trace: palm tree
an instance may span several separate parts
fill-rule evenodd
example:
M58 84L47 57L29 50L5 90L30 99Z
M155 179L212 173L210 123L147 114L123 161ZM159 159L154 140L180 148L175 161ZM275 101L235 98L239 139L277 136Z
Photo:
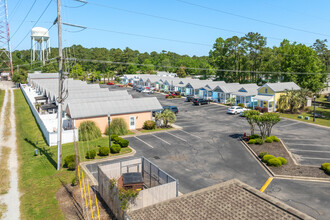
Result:
M84 71L85 72L82 72L81 76L84 81L86 81L89 75L88 72Z
M307 102L306 98L307 96L311 96L311 92L309 90L305 89L300 89L302 90L286 90L286 92L285 94L280 96L278 103L278 107L279 111L283 112L284 111L287 109L292 113L297 112L299 108L304 108Z
M160 121L164 126L164 127L168 127L169 122L170 123L174 123L176 120L176 116L171 110L167 109L166 108L163 112L156 115L155 118L156 121Z

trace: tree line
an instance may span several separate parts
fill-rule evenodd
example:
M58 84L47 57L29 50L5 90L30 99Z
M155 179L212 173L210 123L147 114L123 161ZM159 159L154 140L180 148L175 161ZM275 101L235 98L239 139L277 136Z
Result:
M160 52L142 53L137 50L133 50L127 47L123 50L114 48L110 49L102 48L86 48L80 45L75 45L63 49L64 58L77 58L64 62L64 70L69 73L71 77L78 78L85 80L95 80L103 77L117 75L142 73L143 74L152 74L158 71L176 72L181 77L188 75L202 75L202 78L208 78L212 76L217 80L223 80L227 82L252 83L257 83L285 81L294 81L300 86L314 92L320 91L323 87L327 77L327 73L330 69L330 51L327 46L327 40L319 40L318 38L312 46L307 46L303 44L294 42L292 43L287 40L283 40L279 46L267 47L267 38L258 33L250 32L241 37L235 36L225 39L221 37L217 38L208 56L196 56L180 55L176 53L164 50ZM20 66L15 69L13 80L19 82L25 82L27 73L36 70L44 72L58 72L58 65L55 58L59 55L57 48L51 48L50 60L44 66L37 62L29 66L31 57L30 50L14 51L12 54L14 67ZM115 63L103 62L98 62L95 60L110 61ZM4 68L3 62L1 67Z

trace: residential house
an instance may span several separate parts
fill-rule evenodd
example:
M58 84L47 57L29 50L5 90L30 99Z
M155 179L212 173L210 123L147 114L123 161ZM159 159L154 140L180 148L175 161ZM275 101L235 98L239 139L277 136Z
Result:
M256 84L243 84L241 88L236 92L235 92L232 94L236 96L236 105L240 103L244 104L247 107L252 107L257 104L257 101L256 101L252 98L254 97L258 94L258 90L259 86ZM256 102L256 103L252 103L255 102Z
M300 90L299 86L293 82L280 82L276 83L267 83L262 86L258 89L258 94L252 98L258 102L253 102L253 107L258 106L262 108L267 107L269 112L273 112L277 110L278 106L278 101L281 95L286 93L285 92L288 90Z
M229 99L235 98L235 96L233 93L238 91L238 90L243 86L238 83L230 83L226 84L218 85L213 89L213 92L218 93L212 97L216 97L219 101L221 103L227 103Z

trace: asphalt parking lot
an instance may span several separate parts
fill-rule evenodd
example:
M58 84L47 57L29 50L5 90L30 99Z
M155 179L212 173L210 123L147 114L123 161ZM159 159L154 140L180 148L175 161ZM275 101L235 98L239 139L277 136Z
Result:
M156 96L163 106L168 105L176 105L179 109L176 125L182 126L183 130L170 131L161 133L147 134L141 136L128 138L132 147L137 151L136 157L143 156L150 160L179 181L179 190L183 193L187 193L231 179L236 178L258 189L264 185L269 176L238 140L238 136L250 130L245 118L235 115L226 115L227 107L214 104L199 106L193 106L182 99L165 99L164 95L158 94L148 95L129 90L134 97ZM294 154L299 163L306 165L312 165L319 166L330 157L330 129L324 128L284 119L273 128L273 134L281 138ZM318 219L329 219L330 183L324 183L292 180L274 179L265 192L302 211ZM92 170L95 175L95 166Z

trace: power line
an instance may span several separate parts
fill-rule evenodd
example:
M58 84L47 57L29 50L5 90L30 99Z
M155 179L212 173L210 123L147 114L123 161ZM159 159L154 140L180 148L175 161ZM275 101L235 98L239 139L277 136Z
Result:
M242 73L251 73L270 74L291 74L306 75L325 74L330 74L330 73L320 73L300 72L280 72L262 71L258 71L240 70L220 69L199 68L190 67L186 67L186 69L195 70L208 70L220 72ZM146 64L142 64L126 62L121 62L102 60L89 59L73 58L67 58L68 60L72 60L84 62L90 62L101 63L114 64L125 65L130 66L128 65L141 66L153 67L172 68L181 68L177 66L166 66L158 65Z
M33 8L37 0L35 0L31 6L29 10L19 26L11 37L12 39L21 27L26 19Z
M22 0L19 0L16 4L13 10L12 11L12 12L9 17L12 18L10 17L14 17L12 16L16 13L15 9L16 11L17 7L19 7L22 2Z
M50 5L52 1L53 0L50 0L48 4L44 10L35 23L32 28L35 27L35 26L39 21L44 14L46 12ZM19 43L14 49L13 51L15 51L18 47L25 39L29 34L31 32L29 31ZM48 27L48 32L54 25L53 23L50 27L49 29Z
M182 0L174 0L188 5L189 5L205 9L213 11L224 14L230 15L232 16L241 18L258 22L266 24L283 28L293 30L311 34L328 37L330 37L330 35L325 34L311 31L293 27L288 26L271 22L265 21L258 19L253 18L237 14L221 10L209 7L203 5L197 4Z
M147 13L130 10L124 9L106 5L101 4L97 3L93 3L89 2L89 4L96 5L96 6L108 8L120 11L123 11L128 13L140 15L155 18L170 21L180 23L207 28L211 29L224 31L239 34L246 34L246 33L234 30L221 28L209 25L200 24L188 21L170 18L156 15L148 14ZM283 39L281 38L266 36L267 38L275 40L282 41ZM305 44L309 44L311 45L313 43L303 43ZM301 43L303 42L299 42L297 43Z

